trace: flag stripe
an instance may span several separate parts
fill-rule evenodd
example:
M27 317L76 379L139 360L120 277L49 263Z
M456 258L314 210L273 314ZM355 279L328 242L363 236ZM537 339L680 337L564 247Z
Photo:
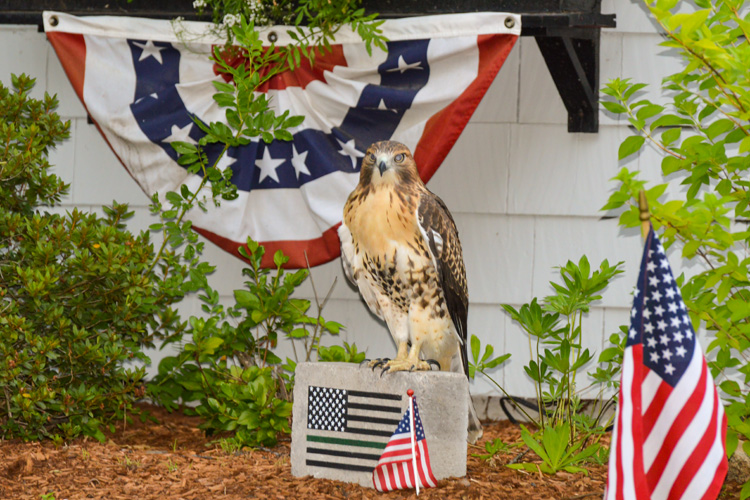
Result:
M364 466L331 462L327 462L315 460L306 459L306 465L311 466L344 470L359 472L372 472L373 468L372 466Z
M658 389L655 391L649 391L654 395L648 402L644 396L643 407L645 411L643 418L644 424L644 436L648 438L672 390L670 386L660 378L653 372L644 368L644 370L649 372L643 385L644 389L650 387L649 381ZM652 374L655 380L651 380Z
M401 407L395 407L378 405L358 403L354 403L350 402L348 405L348 408L353 409L367 410L372 411L376 411L401 414ZM398 419L394 422L398 425Z
M702 438L695 447L674 481L668 497L669 500L678 500L682 497L690 482L704 462L711 451L713 447L717 433L715 422L712 421L715 413L715 405L718 404L716 392L715 394L706 393L706 399L710 401L710 410L701 423L703 425L707 425ZM687 432L686 437L692 438L693 432ZM710 384L710 379L707 379L706 385ZM691 498L696 496L692 491Z
M726 440L727 420L721 405L717 405L716 416L717 421L721 415L720 434L720 440L717 439L708 460L704 462L703 466L693 479L693 483L699 480L705 481L710 478L711 480L707 486L706 492L701 500L712 500L717 497L721 489L728 470L728 462L726 458L726 450L725 446ZM718 471L712 478L710 474L713 470ZM688 491L694 491L690 487Z
M378 442L364 441L341 438L330 437L315 435L307 435L306 437L308 442L312 442L343 445L380 449L385 449L387 443L383 442Z
M387 431L383 431L374 429L356 428L347 426L346 430L344 431L348 433L361 434L373 436L380 436L387 437L391 435L391 432Z
M389 425L394 426L398 425L400 421L397 419L392 419L382 418L348 414L347 417L347 421L354 421L372 423ZM351 405L348 406L351 408Z
M663 474L668 462L674 456L673 453L683 435L686 428L691 425L700 408L701 402L705 394L706 384L702 383L704 380L706 372L706 366L703 362L701 375L692 393L687 401L682 405L681 410L672 421L668 431L664 434L659 435L658 438L662 444L658 449L658 452L654 458L652 464L648 469L647 476L649 483L655 488ZM667 415L666 411L660 415Z
M380 393L363 391L350 390L346 392L351 396L358 397L365 397L369 398L389 400L396 401L402 401L402 396L400 395L384 393Z
M670 432L675 421L684 421L683 414L689 413L691 419L697 411L697 407L689 406L701 402L700 393L696 397L696 392L699 388L701 379L701 364L705 365L701 352L694 351L690 364L679 384L679 389L673 389L655 423L652 427L652 431L647 438L644 434L644 462L645 470L651 469L662 446L665 437L675 435Z
M338 450L320 448L316 448L308 447L307 452L309 453L327 455L339 457L350 458L354 458L368 460L372 460L376 461L379 459L379 455L370 454L353 452Z
M642 405L646 410L650 406L657 392L661 386L662 380L656 373L650 370L647 370L642 387Z

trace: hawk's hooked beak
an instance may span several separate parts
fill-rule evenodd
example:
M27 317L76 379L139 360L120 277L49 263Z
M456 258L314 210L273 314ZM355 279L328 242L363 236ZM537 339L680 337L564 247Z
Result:
M378 163L378 167L381 177L387 169L388 168L385 161L384 160L380 160L380 162Z

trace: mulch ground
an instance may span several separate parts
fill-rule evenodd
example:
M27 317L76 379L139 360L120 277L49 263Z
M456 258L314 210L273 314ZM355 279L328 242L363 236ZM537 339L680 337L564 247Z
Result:
M328 480L292 477L290 470L290 444L288 437L274 448L232 453L223 450L197 428L198 419L178 413L171 414L152 406L143 406L158 422L136 420L126 426L122 425L102 444L94 440L80 439L58 448L51 443L0 442L0 499L16 500L133 499L185 500L200 499L372 499L399 499L416 497L414 490L384 494L357 485ZM517 454L499 455L489 462L471 455L484 452L484 442L499 437L508 443L520 438L520 428L507 422L485 424L485 433L479 447L469 447L468 472L465 478L441 480L437 489L421 490L420 499L488 499L572 500L601 498L606 480L606 466L588 466L589 475L560 473L553 476L515 471L504 466ZM724 500L739 498L740 484L726 484L720 498Z

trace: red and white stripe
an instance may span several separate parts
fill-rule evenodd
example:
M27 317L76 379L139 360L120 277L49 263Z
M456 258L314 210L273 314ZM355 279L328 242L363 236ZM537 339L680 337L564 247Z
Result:
M412 464L412 449L410 433L399 433L392 436L387 445L385 450L373 472L373 482L377 490L383 492L416 487L414 468ZM417 472L419 476L419 482L422 487L437 487L437 481L431 470L426 440L417 440L416 447L417 461Z
M622 381L610 456L608 485L605 500L681 500L715 499L719 493L727 468L725 448L726 418L701 350L696 344L690 364L674 389L643 364L643 347L639 344L626 348L622 370Z

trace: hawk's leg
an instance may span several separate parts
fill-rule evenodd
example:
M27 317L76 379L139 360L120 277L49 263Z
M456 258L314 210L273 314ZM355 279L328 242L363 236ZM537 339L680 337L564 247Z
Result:
M389 361L384 364L384 368L381 376L386 372L409 371L431 371L431 365L426 361L419 359L420 349L420 343L415 342L409 350L407 355L403 357L397 356L397 358ZM399 355L402 355L402 345L403 347L404 355L406 350L406 343L402 343L399 347Z
M398 346L398 351L396 357L393 361L402 360L406 359L407 357L409 347L408 346L408 342L400 342ZM374 370L376 367L383 366L392 361L388 358L378 358L369 362L368 366Z

